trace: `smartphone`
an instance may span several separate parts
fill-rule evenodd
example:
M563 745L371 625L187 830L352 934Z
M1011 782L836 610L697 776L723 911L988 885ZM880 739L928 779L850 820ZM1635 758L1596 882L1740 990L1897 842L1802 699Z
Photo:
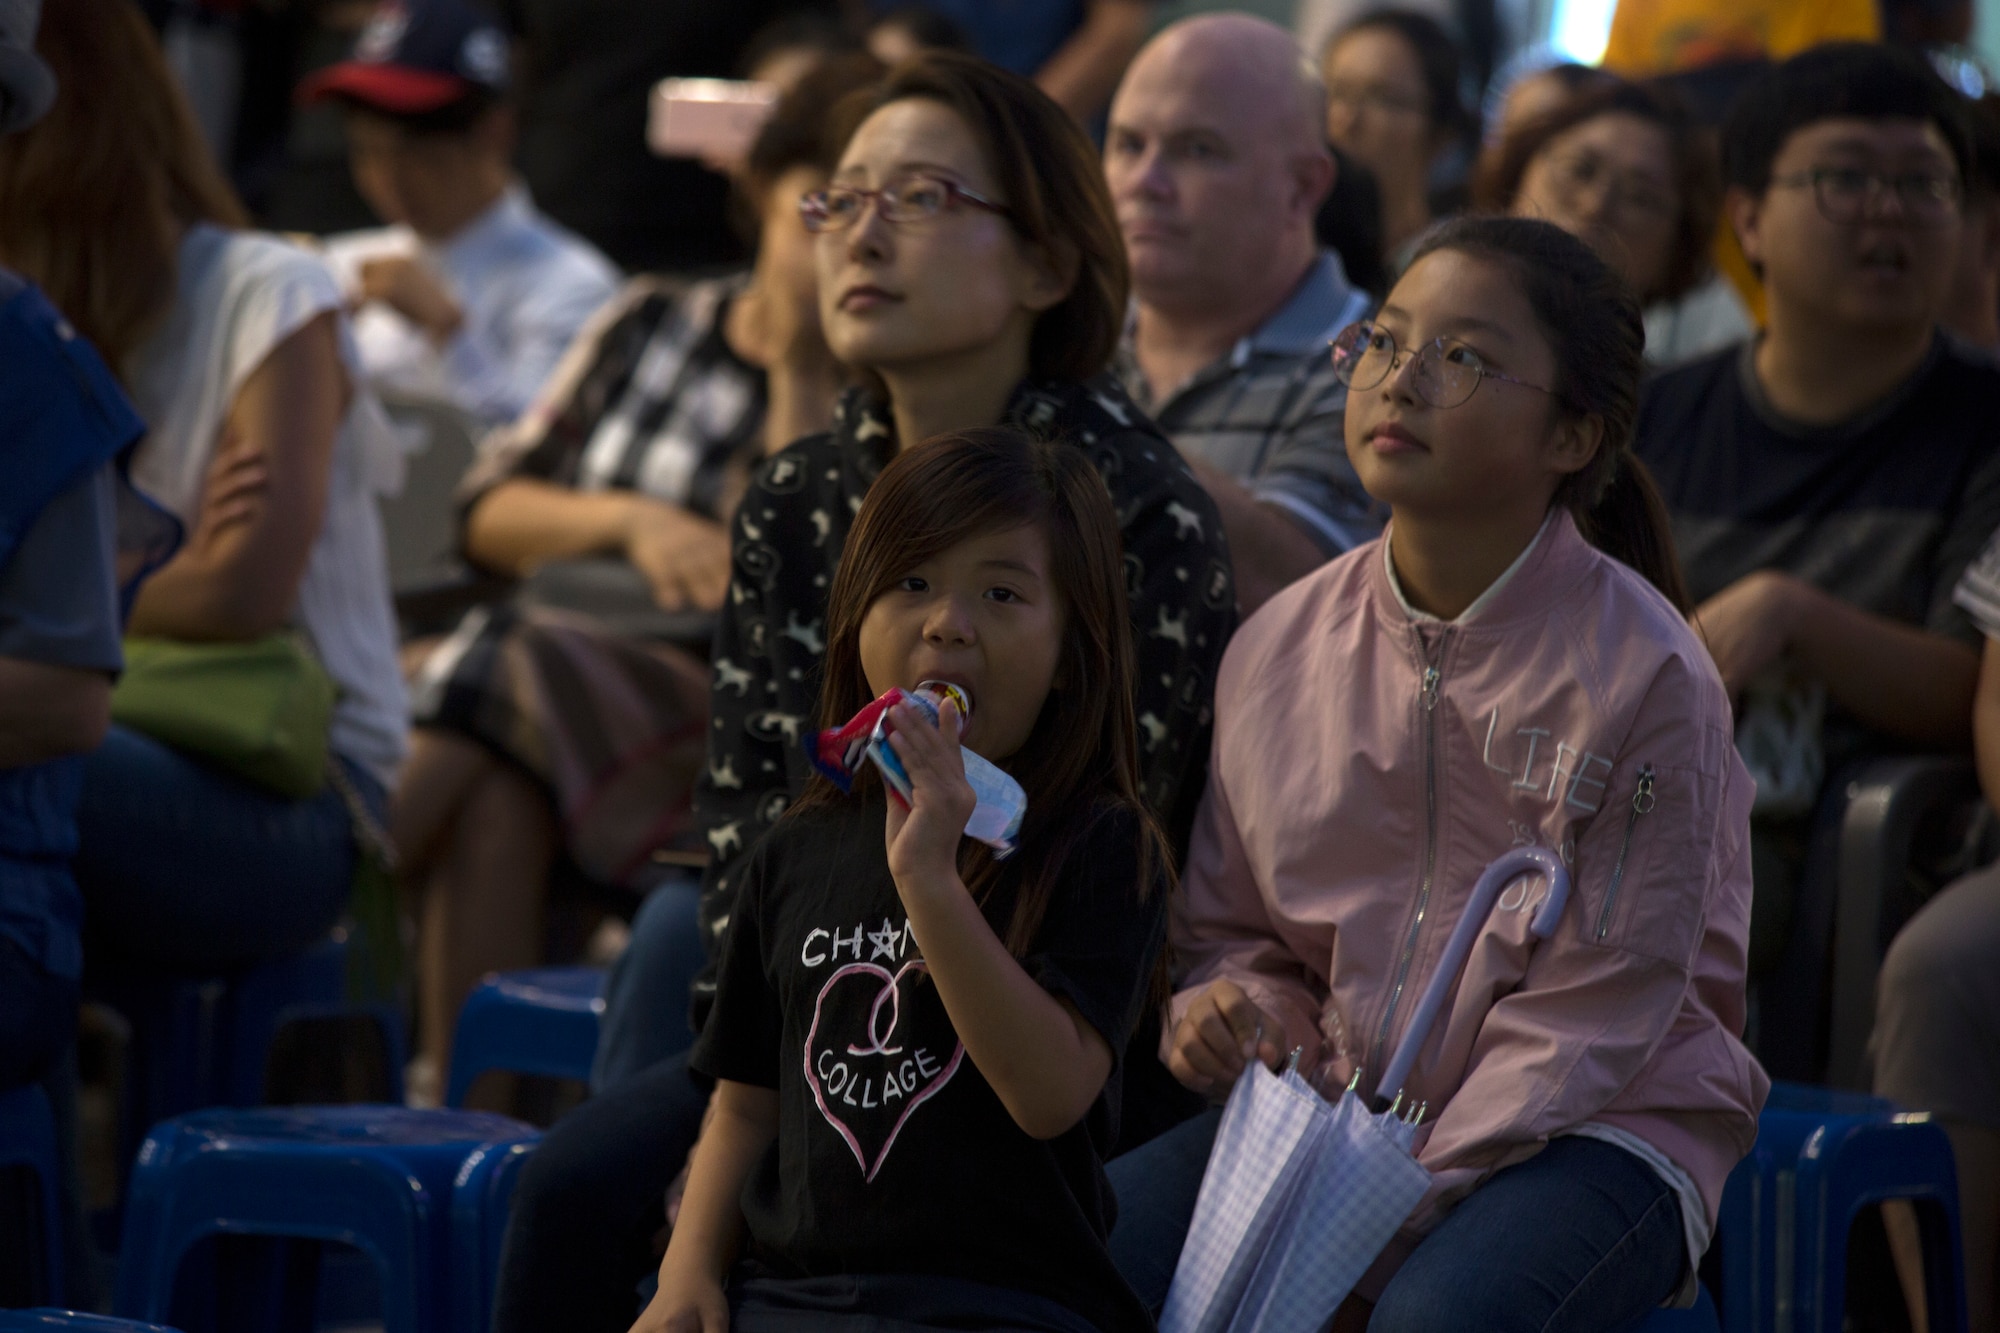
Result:
M727 170L741 165L779 98L777 86L759 82L705 78L670 78L659 81L652 90L647 135L650 149L659 156L696 158L712 167Z

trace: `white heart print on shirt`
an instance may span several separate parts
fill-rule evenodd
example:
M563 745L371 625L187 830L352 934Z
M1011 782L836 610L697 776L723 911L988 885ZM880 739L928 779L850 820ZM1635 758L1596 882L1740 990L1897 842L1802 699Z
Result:
M872 962L852 962L833 971L819 993L804 1049L805 1076L821 1114L851 1150L867 1181L872 1183L913 1112L945 1088L964 1059L964 1045L954 1039L951 1051L941 1054L916 1041L902 1024L904 985L929 975L923 959L910 959L894 972Z

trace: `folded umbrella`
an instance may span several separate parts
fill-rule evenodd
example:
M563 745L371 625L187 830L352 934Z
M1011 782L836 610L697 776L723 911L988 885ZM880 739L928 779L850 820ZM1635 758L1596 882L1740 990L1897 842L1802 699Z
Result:
M1281 1077L1255 1063L1231 1090L1160 1324L1162 1333L1313 1333L1326 1323L1428 1190L1430 1176L1411 1151L1425 1106L1403 1107L1402 1089L1430 1030L1501 890L1525 873L1540 873L1550 888L1529 926L1538 940L1552 935L1566 901L1570 880L1559 858L1541 847L1521 847L1503 854L1484 870L1381 1080L1372 1113L1357 1096L1361 1070L1331 1107L1290 1067Z

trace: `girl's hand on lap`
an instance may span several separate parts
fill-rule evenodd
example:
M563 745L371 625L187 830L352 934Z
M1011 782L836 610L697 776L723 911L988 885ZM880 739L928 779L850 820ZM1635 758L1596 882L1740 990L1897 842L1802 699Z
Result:
M700 1276L663 1273L658 1292L632 1327L629 1333L725 1333L729 1325L728 1305L720 1281Z
M1281 1056L1278 1040L1283 1026L1267 1014L1234 982L1222 979L1198 995L1175 1029L1167 1067L1188 1088L1215 1100L1224 1099L1253 1058L1273 1068Z
M965 777L956 707L948 700L942 706L938 725L933 727L923 713L907 703L897 705L889 714L895 726L888 740L911 779L913 805L907 811L896 799L889 799L885 833L889 866L899 891L903 896L958 882L957 853L977 800Z

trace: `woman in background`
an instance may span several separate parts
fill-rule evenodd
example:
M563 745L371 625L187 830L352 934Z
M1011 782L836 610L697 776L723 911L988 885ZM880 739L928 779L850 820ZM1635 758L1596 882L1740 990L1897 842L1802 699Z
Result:
M838 150L825 125L837 100L882 73L871 56L829 56L786 95L754 144L739 180L759 250L751 271L691 283L655 275L634 279L584 331L526 415L488 440L463 488L463 547L473 563L509 579L547 562L591 556L618 556L634 566L660 608L714 610L722 600L730 570L726 522L765 452L825 426L843 378L819 330L810 238L797 215L799 197L824 185ZM653 856L686 835L688 792L701 758L708 688L704 665L679 648L634 637L578 611L500 605L474 609L416 675L416 732L393 822L404 875L422 898L419 1054L411 1084L419 1095L442 1084L458 1007L484 972L540 962L546 885L559 852L597 881L644 890L662 878ZM797 369L775 382L765 368L782 357ZM693 1034L676 1030L668 1052L685 1045Z
M248 643L288 629L302 636L339 691L330 726L328 782L301 800L235 776L207 759L117 724L86 764L76 865L91 942L125 958L173 968L224 969L296 952L321 939L346 907L356 862L356 826L376 823L405 746L406 714L376 495L393 483L400 463L391 426L357 384L340 289L322 261L272 236L249 231L141 12L126 0L48 0L37 43L62 88L46 120L0 145L0 196L36 203L0 210L0 261L31 277L119 373L149 431L132 458L133 482L182 521L188 541L140 590L127 627L132 634L192 643Z
M1420 13L1391 9L1367 15L1344 28L1324 49L1321 65L1327 88L1327 134L1333 145L1365 166L1375 177L1381 199L1383 247L1392 274L1404 268L1416 239L1433 219L1431 183L1433 168L1450 149L1465 142L1471 124L1460 97L1461 62L1457 47L1440 23Z
M1644 309L1647 365L1661 369L1738 342L1754 331L1750 316L1729 282L1710 268L1710 253L1720 207L1719 171L1711 138L1672 93L1601 74L1596 82L1509 135L1482 167L1474 198L1484 209L1550 220L1590 244L1627 282Z

